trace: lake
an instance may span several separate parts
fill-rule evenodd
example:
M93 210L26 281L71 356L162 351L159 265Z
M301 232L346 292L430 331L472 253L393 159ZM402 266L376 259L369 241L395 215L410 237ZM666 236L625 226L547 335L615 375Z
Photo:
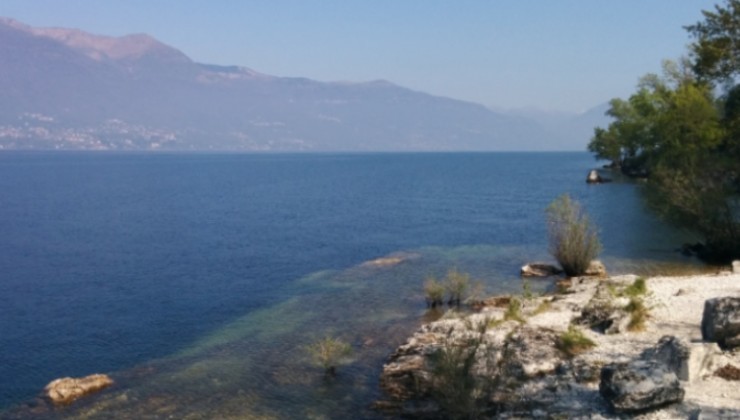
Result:
M383 361L421 322L436 315L428 314L421 285L428 276L442 277L451 268L468 273L490 293L521 293L520 265L533 260L548 260L544 208L563 192L580 201L600 229L604 261L610 273L692 272L707 269L674 251L681 243L696 240L663 224L645 210L639 198L639 186L627 181L587 186L585 176L598 163L587 153L307 154L300 155L45 153L0 153L0 417L50 416L104 418L172 417L325 418L375 418L369 405L381 395L377 384ZM99 373L109 373L117 383L102 393L61 409L51 409L36 398L46 384L59 377ZM353 345L353 357L332 380L310 363L304 346L327 335L338 336ZM400 263L385 265L366 262L390 255L399 256ZM538 292L550 287L548 281L534 281L531 286Z

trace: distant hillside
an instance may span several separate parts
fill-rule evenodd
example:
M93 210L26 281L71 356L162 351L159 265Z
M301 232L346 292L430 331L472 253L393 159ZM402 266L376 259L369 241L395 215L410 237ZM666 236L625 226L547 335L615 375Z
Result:
M269 76L244 67L207 65L194 62L183 53L147 35L112 37L93 35L76 29L34 28L10 19L0 19L0 149L218 150L269 151L356 151L551 150L562 149L560 139L533 120L494 112L478 104L429 95L383 81L360 83L325 83L307 79Z
M593 136L595 127L601 127L606 128L612 119L605 114L609 107L609 103L604 103L580 113L550 112L532 108L500 111L507 115L523 118L534 122L548 132L548 138L550 138L564 150L585 150L587 144Z

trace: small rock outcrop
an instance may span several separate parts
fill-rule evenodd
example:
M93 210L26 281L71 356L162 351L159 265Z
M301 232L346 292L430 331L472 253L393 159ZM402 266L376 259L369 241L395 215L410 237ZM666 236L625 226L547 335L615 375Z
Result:
M562 274L563 271L559 268L553 265L545 263L529 263L521 267L520 274L523 277L547 277Z
M719 297L711 299L705 301L703 315L701 325L702 336L705 341L716 342L723 348L728 349L740 347L740 297Z
M605 265L601 261L597 260L590 261L590 263L584 274L585 276L598 277L606 277L607 273Z
M618 300L614 299L607 295L608 292L603 288L597 288L593 298L582 308L580 316L574 319L575 324L583 325L605 334L618 334L626 331L630 322L630 316L623 308L626 304Z
M606 178L602 177L596 169L592 169L589 173L587 177L586 182L589 184L597 184L611 182L611 180Z
M601 371L601 381L599 385L600 394L606 399L612 409L617 413L634 413L646 411L682 401L685 393L676 374L666 365L658 361L637 360L629 362L614 363L604 366Z
M691 350L688 344L674 336L664 336L659 341L657 345L644 351L641 358L645 360L652 360L661 363L676 374L679 379L685 381L689 379L689 362L691 355Z
M511 332L505 343L500 364L500 368L505 378L521 381L553 373L563 360L563 355L557 348L558 334L551 330L524 326Z
M94 374L81 378L74 378L68 377L57 379L49 383L45 388L46 396L56 405L65 405L85 396L101 390L113 384L112 378L104 374Z
M592 184L601 183L601 178L597 170L593 169L589 173L586 180L587 183Z

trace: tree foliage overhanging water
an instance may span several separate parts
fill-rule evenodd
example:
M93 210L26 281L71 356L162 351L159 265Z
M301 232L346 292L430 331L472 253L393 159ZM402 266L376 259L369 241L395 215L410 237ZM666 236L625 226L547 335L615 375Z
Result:
M626 100L613 99L607 113L615 119L607 129L597 128L588 148L599 158L611 160L613 165L629 175L649 178L645 195L650 206L672 223L695 230L704 237L705 243L698 253L703 258L724 263L740 255L740 84L735 83L740 73L740 0L729 0L714 11L704 11L704 20L686 28L696 41L690 46L690 56L677 62L665 61L663 77L650 74L641 79L637 91Z

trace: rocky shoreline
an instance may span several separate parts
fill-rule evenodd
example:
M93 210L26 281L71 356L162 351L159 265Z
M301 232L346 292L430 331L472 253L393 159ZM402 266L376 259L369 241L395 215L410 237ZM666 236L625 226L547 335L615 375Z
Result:
M641 278L634 276L603 278L586 277L573 279L555 294L544 296L501 296L487 299L479 310L473 313L450 311L440 320L424 325L391 355L383 369L381 384L387 398L377 403L377 408L390 415L417 418L622 418L626 416L648 419L714 418L740 418L740 348L724 343L722 348L701 330L712 322L703 319L707 300L730 296L729 302L740 300L740 273L723 272L715 275ZM729 319L715 324L728 327L731 335L740 333L740 312L736 309Z

